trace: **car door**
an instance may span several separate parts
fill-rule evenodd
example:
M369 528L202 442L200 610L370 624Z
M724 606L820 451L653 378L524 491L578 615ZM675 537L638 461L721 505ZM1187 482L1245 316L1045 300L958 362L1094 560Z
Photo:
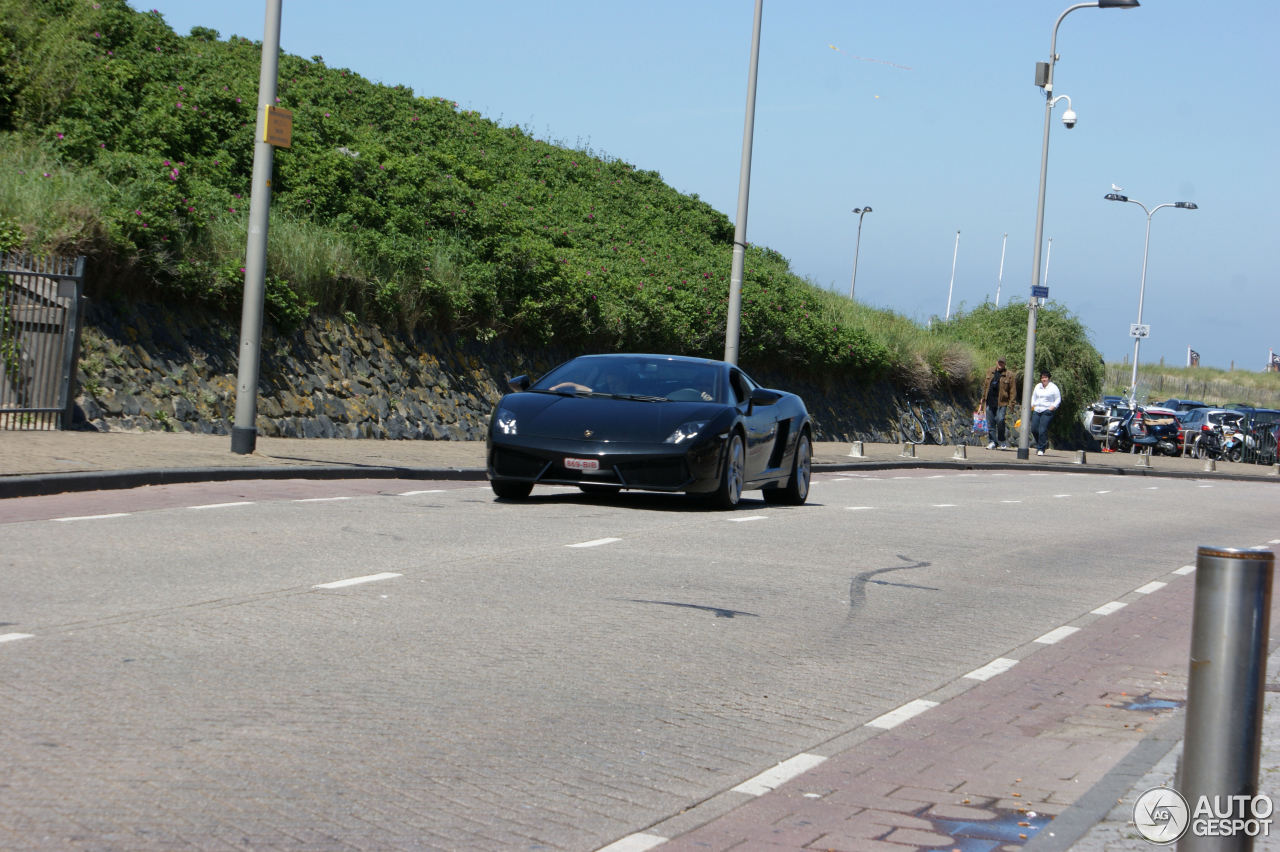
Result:
M753 404L750 400L751 392L759 386L738 368L732 368L730 372L730 385L745 426L747 435L746 460L746 479L751 480L760 476L767 468L778 433L777 419L779 410L777 405Z
M1189 443L1193 445L1200 433L1204 420L1204 413L1207 409L1194 409L1187 412L1183 420L1183 431L1184 445Z

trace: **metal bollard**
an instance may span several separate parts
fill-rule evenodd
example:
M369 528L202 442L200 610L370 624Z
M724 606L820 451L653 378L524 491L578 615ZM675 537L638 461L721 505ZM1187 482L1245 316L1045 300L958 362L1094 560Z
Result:
M849 456L852 457L860 458L864 457L864 442L860 441L853 441Z
M1211 459L1205 459L1203 467L1204 472L1216 472L1216 465L1215 460L1210 458Z
M1136 463L1136 467L1145 468L1151 468L1150 454L1143 452L1138 454L1138 457Z
M901 455L903 457L913 458L916 456L915 449L915 445L910 443L903 443Z
M963 460L967 459L967 454L966 445L960 444L955 447L953 455L953 460Z
M1193 817L1202 800L1218 807L1219 815L1230 806L1233 818L1247 820L1256 815L1249 808L1257 795L1274 557L1270 550L1240 550L1200 546L1198 550L1184 747L1178 787ZM1203 836L1188 830L1178 843L1180 852L1199 850L1252 850L1254 839L1243 831L1228 837Z
M1086 451L1081 450L1076 452L1076 454L1073 463L1083 465L1087 463L1087 458Z

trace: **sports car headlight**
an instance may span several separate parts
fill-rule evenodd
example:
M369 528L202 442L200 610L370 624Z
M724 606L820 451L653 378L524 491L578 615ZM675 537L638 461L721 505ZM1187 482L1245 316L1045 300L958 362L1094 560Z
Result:
M709 421L704 420L702 421L693 421L685 423L675 429L672 434L665 439L663 443L679 444L691 440L707 427Z
M515 414L508 410L504 409L498 409L495 419L495 424L498 431L506 435L517 435L517 422Z

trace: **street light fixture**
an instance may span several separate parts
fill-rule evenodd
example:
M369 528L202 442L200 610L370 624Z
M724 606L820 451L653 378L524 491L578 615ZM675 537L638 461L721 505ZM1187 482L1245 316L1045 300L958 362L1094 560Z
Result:
M1058 18L1052 30L1050 57L1048 62L1037 63L1035 83L1045 91L1046 101L1038 198L1031 283L1033 288L1039 283L1041 254L1043 247L1043 224L1046 192L1049 139L1052 111L1058 100L1067 96L1053 96L1053 74L1057 59L1056 40L1059 26L1068 14L1081 8L1134 8L1140 5L1138 0L1094 0L1069 6ZM1038 301L1033 295L1028 304L1028 325L1024 364L1023 390L1024 422L1029 424L1029 405L1032 391L1035 353L1035 338ZM1029 458L1029 444L1030 430L1025 425L1019 436L1017 459ZM1068 98L1068 109L1062 118L1069 128L1074 126L1077 117Z
M856 283L856 278L860 245L860 238L863 216L867 213L872 212L872 208L869 206L862 208L856 208L851 211L859 215L859 219L855 249L855 258L851 283L850 294L851 302L854 298L854 290Z
M1139 295L1137 322L1131 329L1131 334L1134 338L1134 352L1129 396L1131 407L1136 401L1138 359L1141 340L1148 332L1142 321L1151 221L1152 217L1157 210L1168 207L1190 210L1195 210L1199 208L1195 202L1183 201L1163 203L1149 209L1142 203L1117 192L1105 194L1105 200L1138 204L1146 214L1147 221Z

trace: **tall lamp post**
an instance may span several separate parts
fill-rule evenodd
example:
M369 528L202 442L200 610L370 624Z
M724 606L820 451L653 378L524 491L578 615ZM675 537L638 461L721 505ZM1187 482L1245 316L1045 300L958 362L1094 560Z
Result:
M732 256L728 307L726 318L726 333L724 361L737 365L739 348L743 281L744 275L748 208L759 53L763 0L756 0L755 4L749 66L746 111L740 169L740 179Z
M851 282L850 295L851 302L854 298L858 262L858 258L860 249L860 239L863 216L867 213L872 212L872 208L869 206L862 208L855 208L851 212L858 214L859 218L855 248L855 257Z
M960 240L960 230L957 230L953 255L953 263L949 285L947 305L944 321L949 321L949 317L953 291L956 266L956 262L958 257L958 244Z
M1131 381L1129 393L1131 407L1136 401L1137 374L1140 343L1149 330L1142 323L1148 253L1152 216L1158 210L1165 207L1171 207L1190 210L1195 210L1199 208L1195 202L1183 201L1163 203L1149 209L1143 204L1122 194L1114 192L1104 195L1105 200L1133 203L1141 207L1146 214L1147 221L1141 274L1137 321L1131 329L1131 334L1134 338L1134 350Z
M1084 8L1134 8L1140 5L1138 0L1095 0L1068 7L1058 18L1052 30L1050 57L1048 63L1037 63L1035 83L1045 91L1046 100L1038 197L1031 282L1033 288L1038 285L1040 276L1040 262L1043 246L1043 231L1050 127L1053 108L1059 100L1066 98L1068 105L1062 119L1068 129L1074 127L1077 117L1067 96L1053 97L1053 74L1057 59L1056 42L1058 28L1069 13ZM1029 457L1030 417L1030 400L1034 378L1035 340L1038 300L1033 294L1028 303L1028 324L1023 373L1023 427L1020 432L1016 458L1025 460Z
M1005 252L1007 244L1007 232L1002 236L1002 251L998 274L997 286L995 302L995 306L998 308L1000 304L1001 287L1002 283L1004 262L1005 262Z

